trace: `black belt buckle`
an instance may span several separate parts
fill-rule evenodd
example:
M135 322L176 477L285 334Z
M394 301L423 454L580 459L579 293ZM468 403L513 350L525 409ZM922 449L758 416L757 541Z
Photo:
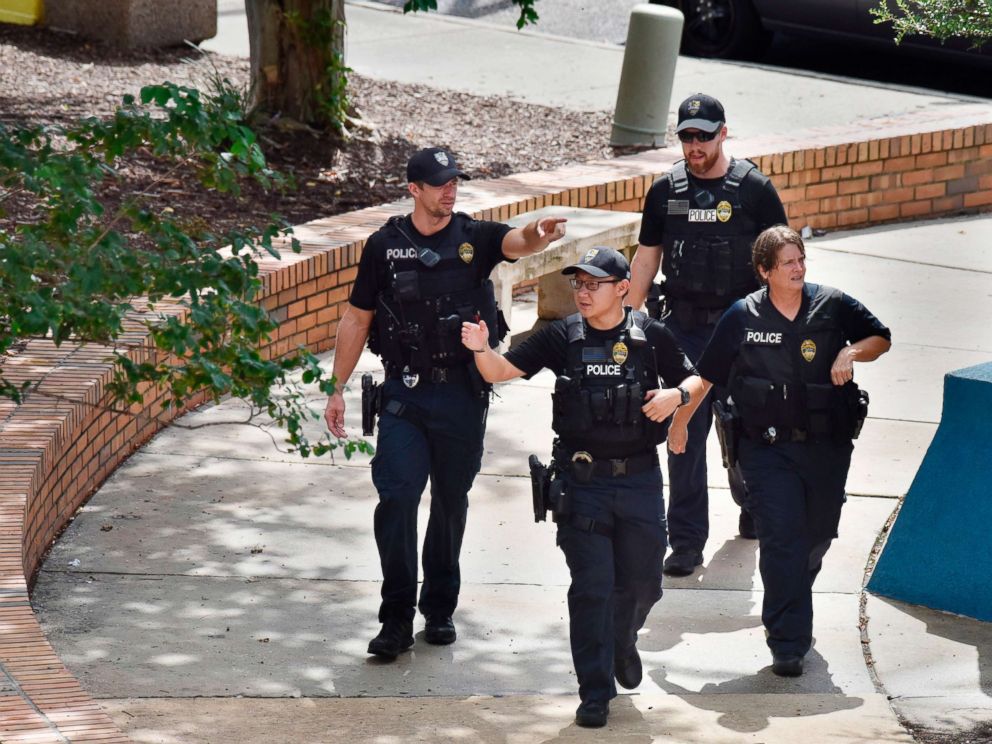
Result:
M612 477L626 477L628 473L628 459L614 459L610 461L612 468Z
M588 452L582 451L577 451L572 456L570 466L573 476L578 483L585 484L591 482L594 472L594 461L592 457Z

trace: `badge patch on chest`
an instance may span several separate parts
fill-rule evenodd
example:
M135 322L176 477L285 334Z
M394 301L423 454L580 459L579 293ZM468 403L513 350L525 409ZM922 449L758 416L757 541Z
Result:
M667 215L684 215L688 214L689 208L689 200L669 200L667 203Z
M623 364L628 357L628 347L621 341L616 343L615 343L612 349L612 360L618 364Z
M810 362L814 360L816 353L816 344L810 339L806 339L801 344L800 351L805 361Z
M733 212L731 203L727 201L722 201L717 205L716 212L716 217L722 224L730 220Z
M474 248L472 244L466 242L461 244L458 249L458 255L463 262L467 264L471 263L474 257Z
M712 223L717 221L717 209L690 209L688 212L688 222L703 222Z

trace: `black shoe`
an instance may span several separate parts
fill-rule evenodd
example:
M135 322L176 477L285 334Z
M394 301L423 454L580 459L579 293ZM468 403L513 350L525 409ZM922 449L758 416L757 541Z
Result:
M739 524L738 528L740 537L751 540L757 539L753 518L749 512L743 509L742 508L739 518Z
M632 646L624 651L616 650L614 662L614 675L617 682L624 688L629 690L638 687L642 680L642 664L636 646Z
M426 622L424 637L427 642L434 645L449 645L456 641L456 630L451 616L435 615L425 617Z
M412 622L391 618L385 621L379 634L369 642L368 653L390 660L395 660L400 653L410 648L414 642L412 631Z
M663 573L672 576L689 576L694 572L695 568L703 563L703 557L701 551L677 549L665 559L663 566Z
M797 677L803 675L803 669L804 661L802 656L795 655L773 654L773 659L772 670L775 675L785 677Z
M578 726L593 728L599 728L606 725L609 712L609 705L608 701L601 701L595 700L581 703L576 710L575 721Z

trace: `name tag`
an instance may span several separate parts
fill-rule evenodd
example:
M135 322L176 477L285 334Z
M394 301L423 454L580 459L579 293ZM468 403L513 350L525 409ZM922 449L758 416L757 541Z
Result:
M690 209L688 212L688 222L717 222L717 214L715 209Z

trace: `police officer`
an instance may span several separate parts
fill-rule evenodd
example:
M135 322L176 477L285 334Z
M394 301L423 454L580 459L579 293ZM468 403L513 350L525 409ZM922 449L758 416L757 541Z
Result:
M381 356L385 372L376 454L372 462L372 479L380 497L374 515L374 531L383 573L380 611L381 632L369 643L368 653L391 660L414 643L412 626L417 598L417 509L429 476L431 483L431 508L423 549L423 579L418 608L425 617L425 641L434 644L451 644L457 636L452 618L460 588L459 556L466 522L467 495L481 464L488 394L460 341L462 320L484 318L499 331L492 340L495 344L506 328L498 313L489 274L499 262L536 253L565 234L564 218L546 218L515 229L453 211L460 178L467 178L450 153L438 147L417 151L408 162L407 177L414 206L412 214L392 218L365 243L348 306L338 327L333 370L339 388L327 401L324 418L333 435L344 438L345 403L340 392L350 378L366 341Z
M805 249L801 237L792 229L778 225L763 232L754 243L753 264L765 287L736 302L719 322L697 365L708 391L710 384L729 386L732 407L739 419L739 463L747 484L747 505L753 517L760 547L759 568L764 587L762 619L773 658L772 672L781 676L799 676L803 670L803 658L812 643L812 585L838 527L853 442L867 413L867 397L853 382L855 362L871 362L890 348L890 331L856 300L833 288L805 282Z
M581 702L575 715L578 726L599 727L606 724L610 700L617 694L614 680L630 690L641 682L642 667L636 644L637 633L662 591L661 561L666 547L665 517L661 474L656 446L665 440L667 418L691 399L700 397L702 383L666 326L622 304L629 287L629 265L623 254L608 248L594 248L578 263L562 270L570 278L578 313L548 325L502 357L490 348L488 323L465 323L462 343L474 352L477 367L487 381L496 383L549 368L558 376L553 396L554 462L565 489L554 508L558 543L564 553L572 577L568 597L571 648ZM687 414L676 415L668 443L676 452L684 448Z
M685 157L648 190L637 251L633 261L630 303L637 308L645 301L660 264L664 274L665 322L689 357L695 362L711 335L716 322L731 303L759 287L751 266L751 243L764 228L787 222L785 211L772 183L749 161L728 157L723 150L728 131L723 106L716 98L700 93L689 97L679 105L676 131ZM689 576L703 561L703 551L709 532L706 454L705 442L711 425L710 402L704 402L701 414L689 421L689 442L684 454L669 457L669 538L673 551L665 561L665 573L675 576ZM738 505L743 502L744 487L738 471L728 470L732 498ZM739 533L744 537L754 539L753 525L745 509L739 517Z

